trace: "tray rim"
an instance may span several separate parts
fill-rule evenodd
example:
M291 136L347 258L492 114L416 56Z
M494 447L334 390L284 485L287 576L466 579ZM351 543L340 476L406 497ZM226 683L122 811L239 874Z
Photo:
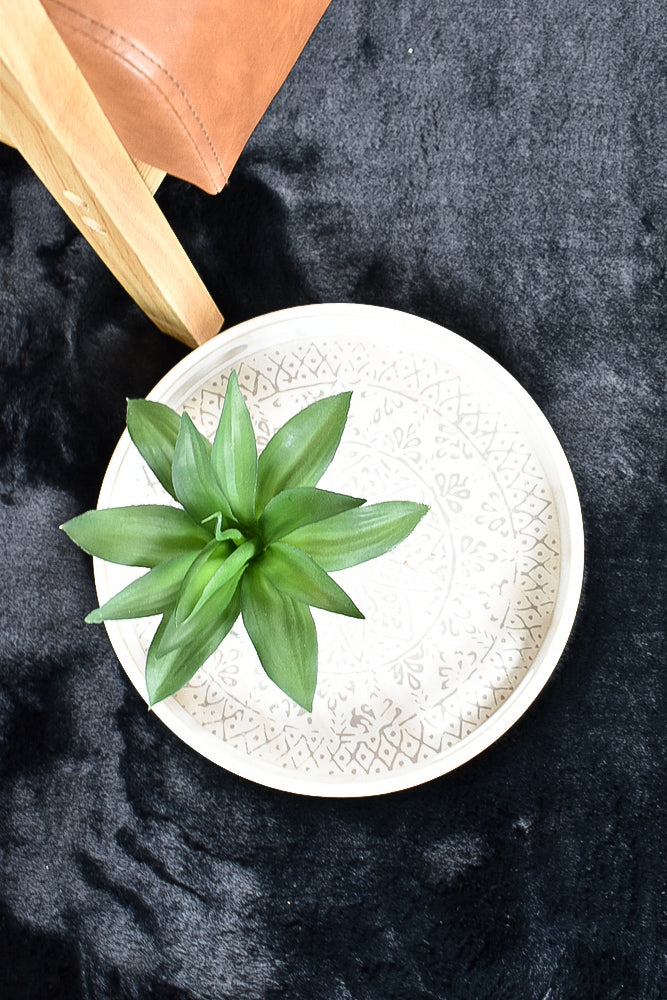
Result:
M490 379L500 379L519 407L530 411L531 435L545 445L558 481L548 475L559 516L561 548L560 582L553 620L543 644L525 676L503 704L489 718L442 756L402 771L373 776L313 778L257 761L205 732L172 696L151 710L182 741L215 764L266 787L318 797L367 797L403 790L437 778L463 765L498 740L522 717L548 681L563 654L575 620L582 589L584 566L584 537L582 513L573 474L559 440L540 407L514 377L483 350L447 328L407 312L379 306L344 303L325 303L288 308L255 317L226 330L185 357L160 379L145 398L160 401L177 391L183 399L201 382L210 356L216 356L216 366L222 368L247 355L251 337L253 353L276 341L274 333L277 325L329 316L345 319L362 315L385 319L389 323L402 323L438 337L440 347L447 341ZM127 676L143 699L147 701L143 670L128 647L123 634L123 622L105 622L110 642ZM105 507L131 443L126 429L114 449L99 492L98 507ZM106 576L106 562L93 559L95 583L100 603L111 595Z

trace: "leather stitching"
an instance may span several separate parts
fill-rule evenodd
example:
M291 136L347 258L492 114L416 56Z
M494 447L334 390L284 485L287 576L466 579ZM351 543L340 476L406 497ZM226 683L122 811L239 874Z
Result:
M49 4L60 7L84 21L101 29L133 49L150 62L168 78L183 98L193 118L197 123L210 149L223 178L224 184L228 184L228 178L223 169L215 148L207 131L187 96L183 88L170 72L152 56L130 39L106 25L70 7L61 0L48 0ZM192 134L182 116L167 94L151 76L122 54L92 35L82 27L72 25L72 29L83 35L91 41L128 65L131 69L144 77L158 92L171 109L188 137L202 165L214 187L218 186L196 143Z

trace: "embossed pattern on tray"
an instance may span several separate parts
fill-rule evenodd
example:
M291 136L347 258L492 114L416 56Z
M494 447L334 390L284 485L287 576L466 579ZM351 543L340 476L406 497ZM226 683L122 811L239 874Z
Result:
M367 564L334 574L367 616L361 622L315 611L320 647L318 687L312 716L297 707L265 677L241 623L176 699L180 709L207 738L230 752L230 761L246 759L273 773L278 769L319 785L376 780L436 762L486 723L522 683L541 648L552 622L560 577L560 530L552 488L514 403L510 406L502 386L485 377L478 383L451 358L410 341L404 348L354 327L345 335L288 337L256 351L248 348L235 362L218 366L182 399L164 401L186 410L205 434L214 435L229 372L235 367L256 428L259 448L294 413L315 399L348 389L353 390L351 412L341 446L321 485L370 500L410 499L428 503L431 509L412 536L391 553ZM134 450L127 450L112 489L116 503L168 502L168 498ZM156 619L123 624L132 629L144 655L156 624ZM116 580L111 591L126 581L115 567ZM281 787L280 777L266 780Z

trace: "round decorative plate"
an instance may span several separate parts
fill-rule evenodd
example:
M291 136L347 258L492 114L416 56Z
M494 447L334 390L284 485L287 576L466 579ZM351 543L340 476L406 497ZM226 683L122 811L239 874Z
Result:
M312 715L295 705L266 676L240 621L187 687L155 708L155 712L179 738L213 761L242 776L279 789L321 796L363 796L404 789L443 774L485 749L517 720L538 694L559 660L574 620L583 574L583 529L576 489L566 458L544 415L517 382L483 352L444 328L398 311L358 305L320 305L286 310L243 323L192 352L163 379L148 397L189 413L196 425L211 438L220 414L228 377L235 368L254 423L259 448L294 413L321 397L352 389L351 411L339 450L320 486L376 502L398 498L427 503L431 509L409 538L389 554L334 575L367 617L362 622L315 610L319 644L319 676ZM99 507L171 502L124 433L112 458L100 494ZM131 681L145 698L144 658L158 619L106 623L111 642ZM137 575L138 571L95 560L96 585L101 604Z

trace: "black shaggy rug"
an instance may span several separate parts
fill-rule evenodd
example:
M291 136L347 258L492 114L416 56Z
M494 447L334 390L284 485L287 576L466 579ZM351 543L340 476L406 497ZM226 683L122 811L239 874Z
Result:
M96 602L90 561L57 530L61 522L94 505L104 471L124 424L125 398L144 395L187 351L157 331L120 288L15 151L1 148L0 595L0 996L28 1000L653 1000L666 997L664 844L666 223L667 15L663 0L465 0L335 0L249 144L224 192L213 198L175 179L165 180L157 200L231 324L277 309L311 302L361 302L395 307L443 324L483 349L513 374L544 411L562 442L581 494L587 549L583 598L570 642L545 691L505 736L462 768L418 788L378 798L335 801L294 796L251 783L202 759L148 713L115 658L104 629L82 624Z

